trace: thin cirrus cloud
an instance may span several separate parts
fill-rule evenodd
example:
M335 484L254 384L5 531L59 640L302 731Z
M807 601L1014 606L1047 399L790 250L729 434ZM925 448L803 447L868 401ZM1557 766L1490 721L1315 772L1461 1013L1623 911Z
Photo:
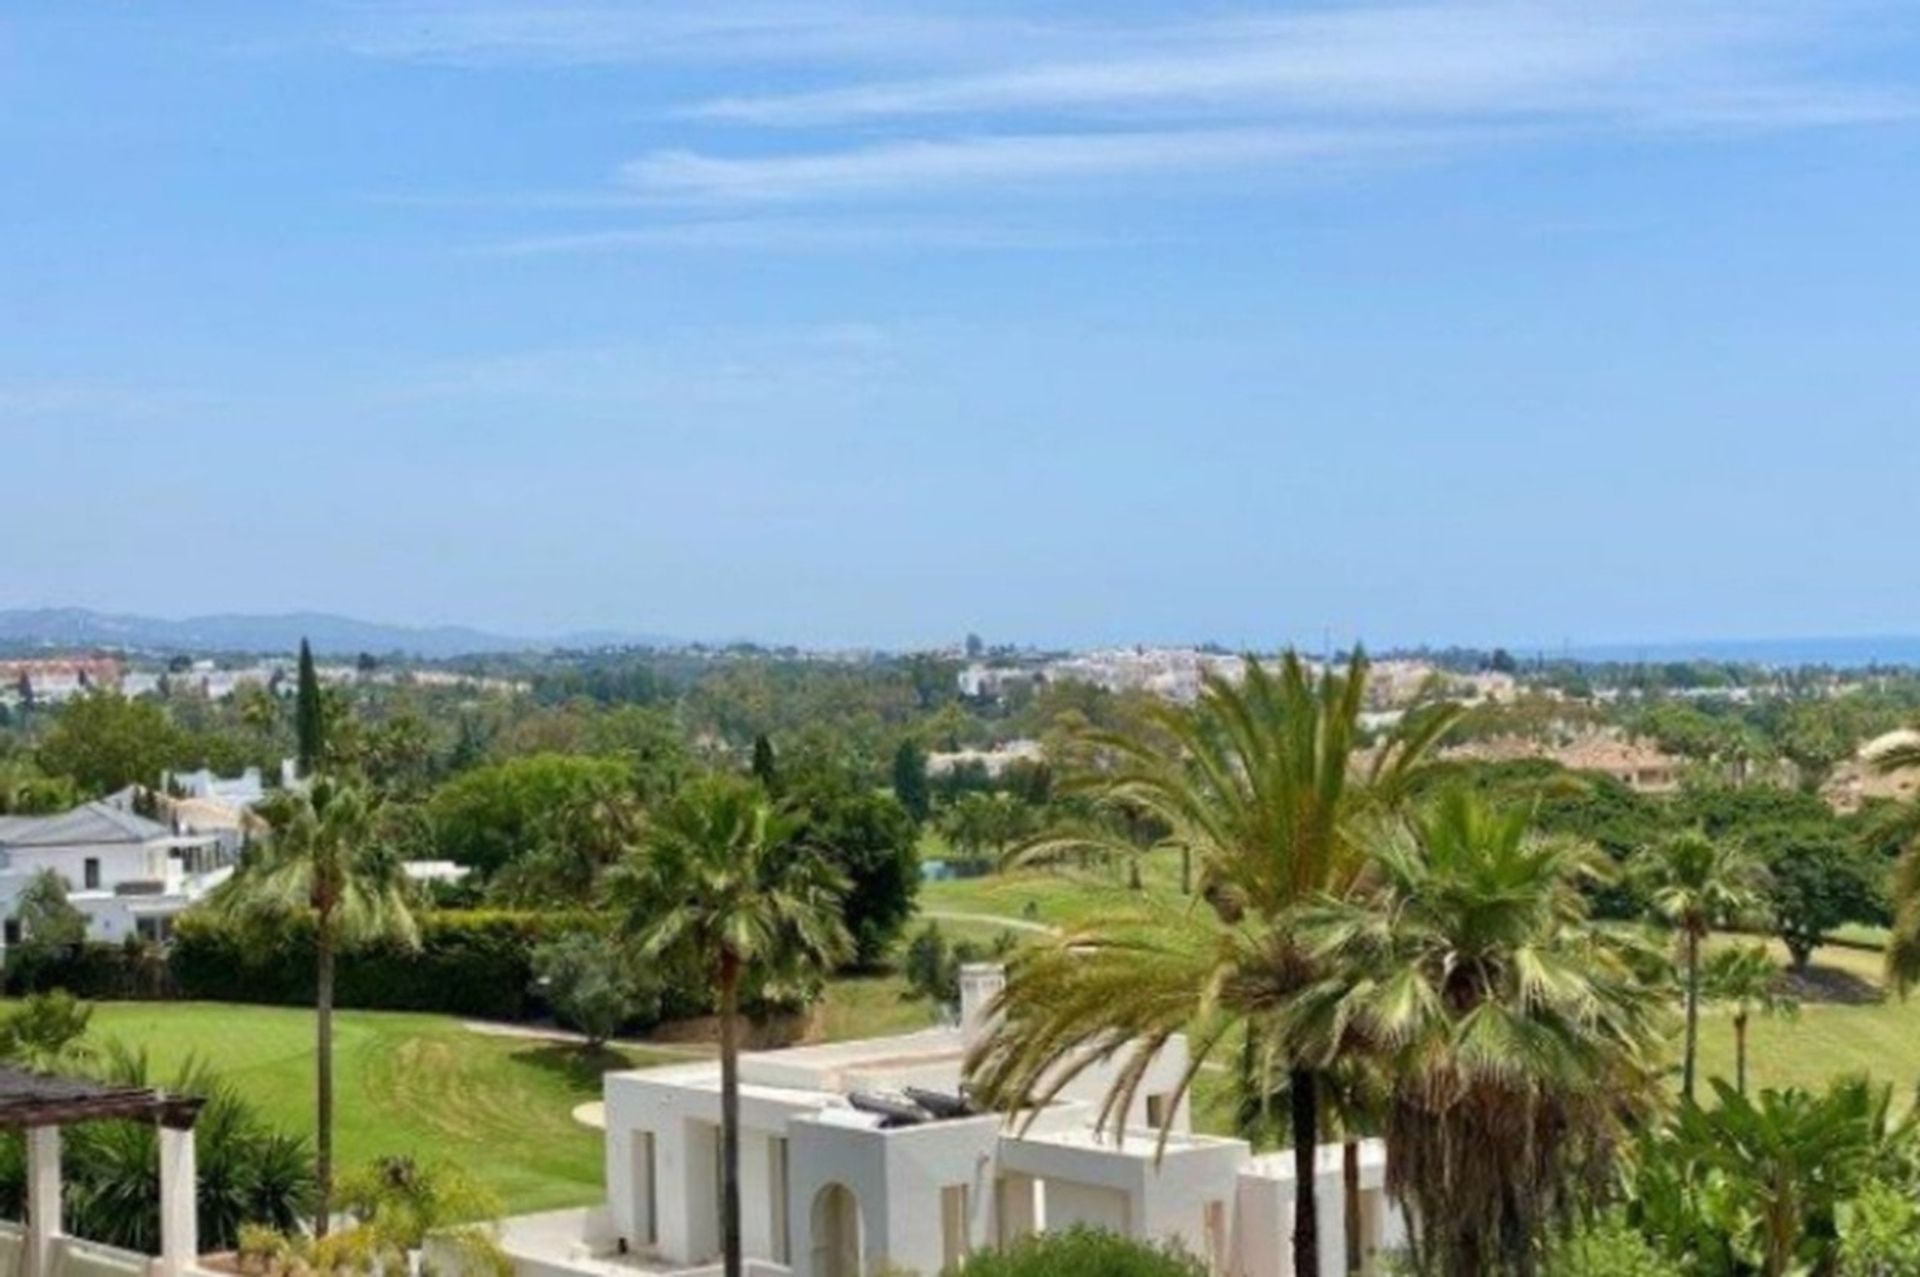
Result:
M1405 153L1446 145L1449 139L1433 132L1245 127L1236 128L982 135L947 139L888 142L855 148L740 158L677 150L657 152L624 165L618 175L624 188L645 199L710 203L766 203L925 193L979 186L1214 170L1351 159L1364 154Z
M1766 95L1775 123L1794 123L1797 104L1806 123L1828 122L1835 96L1861 86L1834 85L1807 66L1827 42L1820 3L1792 7L1677 0L1657 8L1638 3L1550 4L1434 4L1366 6L1213 22L1163 30L1151 41L1136 34L1120 48L1090 56L1022 62L986 69L782 92L713 97L680 108L687 118L775 127L803 127L949 116L1170 114L1262 119L1277 113L1348 119L1685 114L1697 103L1706 115L1730 97Z

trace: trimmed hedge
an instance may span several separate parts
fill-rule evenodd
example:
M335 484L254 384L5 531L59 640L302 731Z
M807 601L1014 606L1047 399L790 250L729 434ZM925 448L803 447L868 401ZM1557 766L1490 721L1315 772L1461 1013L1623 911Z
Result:
M63 988L78 997L97 1000L150 1000L174 997L174 984L165 949L157 945L135 939L123 943L89 942L56 952L43 954L25 948L8 951L1 986L9 997Z
M0 985L9 996L62 988L81 998L100 1000L187 1000L305 1006L315 1003L315 961L312 919L300 915L273 929L194 911L177 918L171 944L90 942L48 955L9 951ZM336 963L335 1004L344 1008L430 1012L497 1020L530 1020L549 1013L537 987L533 953L545 941L595 926L593 917L580 913L441 909L419 915L420 948L413 952L387 942L341 952ZM628 1029L647 1029L660 1021L696 1018L712 1013L712 990L707 983L687 975L669 977L655 971L662 984L656 1009ZM797 1005L749 996L744 999L749 1015L772 1015L797 1009Z
M524 1020L534 1009L532 951L543 939L583 924L573 915L486 910L430 912L420 919L420 948L414 952L386 942L341 953L336 968L336 1005L343 1007L436 1012L494 1019ZM256 929L197 913L180 917L169 954L174 995L186 999L302 1005L312 1005L316 994L312 920L293 918L269 938Z

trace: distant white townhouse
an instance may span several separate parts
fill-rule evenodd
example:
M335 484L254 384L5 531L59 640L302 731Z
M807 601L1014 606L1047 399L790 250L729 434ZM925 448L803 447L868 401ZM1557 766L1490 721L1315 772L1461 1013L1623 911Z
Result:
M123 801L102 800L57 815L0 817L0 916L4 917L7 944L19 939L16 912L20 893L39 871L52 870L64 881L70 902L88 916L90 939L115 942L134 936L157 941L168 939L174 918L232 873L232 855L217 836L175 833L172 828L130 810Z
M991 1029L985 1010L1005 979L999 967L965 967L960 1025L894 1037L745 1054L740 1065L742 1235L749 1277L860 1277L894 1271L934 1277L973 1253L1034 1233L1085 1225L1156 1243L1177 1242L1220 1277L1294 1277L1290 1257L1294 1173L1291 1154L1255 1156L1244 1141L1193 1133L1178 1083L1189 1065L1186 1042L1176 1038L1151 1062L1118 1132L1096 1120L1121 1059L1096 1060L1040 1112L1009 1116L977 1109L962 1093L962 1063L970 1046ZM606 1075L605 1205L504 1220L501 1241L521 1277L634 1277L639 1274L709 1277L720 1254L718 1064L708 1062ZM1360 1208L1366 1275L1381 1273L1404 1238L1400 1216L1387 1206L1381 1145L1362 1146ZM1318 1149L1315 1190L1323 1237L1345 1236L1340 1148ZM1345 1273L1344 1246L1324 1246L1321 1277Z
M266 793L260 769L250 765L237 777L220 777L208 768L187 772L169 772L163 778L163 789L186 798L208 800L250 809L264 799Z

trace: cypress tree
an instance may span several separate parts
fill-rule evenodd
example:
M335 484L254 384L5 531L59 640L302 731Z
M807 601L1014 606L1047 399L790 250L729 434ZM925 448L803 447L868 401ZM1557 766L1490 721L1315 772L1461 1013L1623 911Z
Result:
M774 794L777 790L777 763L774 748L769 738L764 734L758 734L754 739L751 769L754 776L761 784L768 794Z
M318 765L324 749L324 714L319 683L309 643L304 637L300 644L296 698L296 752L298 772L303 777L310 776Z
M917 823L924 823L930 814L931 802L928 781L926 756L915 741L909 738L902 741L895 752L892 769L892 779L895 796Z

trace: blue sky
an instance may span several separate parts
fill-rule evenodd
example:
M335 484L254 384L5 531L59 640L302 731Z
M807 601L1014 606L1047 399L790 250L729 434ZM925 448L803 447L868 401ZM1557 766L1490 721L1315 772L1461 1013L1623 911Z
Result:
M1920 471L1920 9L1864 2L1085 4L245 3L22 1L0 19L0 606L71 604L162 613L320 608L403 622L456 621L533 634L583 626L839 644L936 642L967 631L1028 641L1573 642L1920 631L1914 495Z

